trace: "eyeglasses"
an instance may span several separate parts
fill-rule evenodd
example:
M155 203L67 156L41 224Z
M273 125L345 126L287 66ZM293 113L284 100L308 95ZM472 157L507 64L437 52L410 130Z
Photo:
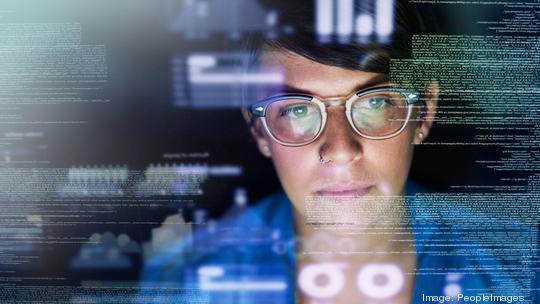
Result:
M345 105L345 114L351 126L357 134L366 138L378 140L390 138L395 136L402 132L410 118L414 104L420 102L420 93L412 89L389 86L371 88L360 91L344 99L330 99L324 100L315 96L300 94L288 94L271 97L257 102L251 106L251 112L254 118L260 118L268 134L277 142L286 146L301 146L315 141L325 128L327 117L326 107Z

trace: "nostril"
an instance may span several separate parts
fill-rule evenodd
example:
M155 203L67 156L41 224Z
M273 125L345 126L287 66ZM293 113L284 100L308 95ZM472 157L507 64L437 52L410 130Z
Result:
M365 139L356 133L356 132L350 125L345 112L335 109L335 111L330 111L327 123L323 132L318 140L320 144L320 156L326 161L330 160L332 164L347 164L351 162L357 161L362 158L362 143Z

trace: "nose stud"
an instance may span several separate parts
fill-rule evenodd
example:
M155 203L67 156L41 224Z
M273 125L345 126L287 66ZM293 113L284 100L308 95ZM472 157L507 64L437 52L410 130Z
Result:
M331 162L333 160L325 160L322 155L319 155L319 162L323 164L327 164Z

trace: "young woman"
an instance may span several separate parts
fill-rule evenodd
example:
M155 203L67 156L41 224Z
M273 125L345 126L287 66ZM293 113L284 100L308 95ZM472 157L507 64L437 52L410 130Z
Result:
M394 34L384 43L368 42L320 42L315 27L313 1L279 1L281 22L292 26L295 33L274 38L253 38L249 44L249 50L262 71L280 72L283 84L259 87L257 100L248 100L243 112L260 152L272 160L284 191L268 197L252 207L220 221L217 225L194 232L193 243L177 242L167 253L155 257L146 264L144 280L172 288L165 293L141 294L139 301L186 303L380 303L409 303L474 301L488 303L515 298L514 302L530 300L522 290L530 287L528 280L517 284L492 252L481 246L466 255L456 249L455 243L468 244L472 242L453 227L459 224L458 215L482 218L472 211L435 208L428 202L417 199L417 193L426 192L408 180L414 149L427 138L434 121L439 97L439 85L435 79L395 81L391 69L391 59L411 57L411 36L433 27L419 12L400 2L395 9Z

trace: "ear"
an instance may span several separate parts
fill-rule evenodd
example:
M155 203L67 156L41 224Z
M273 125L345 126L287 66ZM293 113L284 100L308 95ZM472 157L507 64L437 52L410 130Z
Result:
M257 144L259 150L262 155L266 157L271 157L270 140L259 118L253 121L253 117L247 108L242 108L242 114L244 118L250 129L250 132Z
M420 114L419 123L416 130L416 135L414 141L415 144L419 144L426 139L433 125L436 115L439 97L439 86L437 81L431 81L427 86L425 90L425 107L420 110Z

